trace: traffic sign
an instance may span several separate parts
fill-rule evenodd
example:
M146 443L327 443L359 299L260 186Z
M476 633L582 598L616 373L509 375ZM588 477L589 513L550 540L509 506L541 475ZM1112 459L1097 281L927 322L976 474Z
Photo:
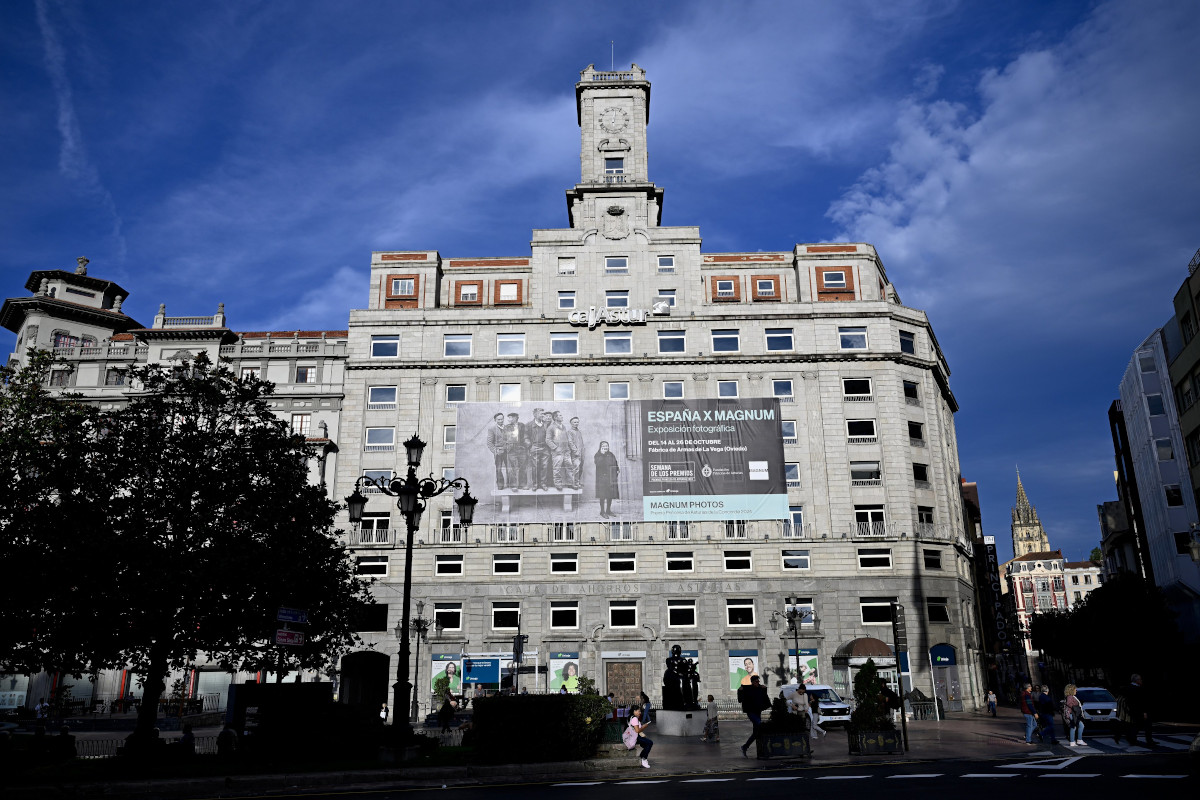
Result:
M279 608L277 614L277 620L288 623L301 624L308 624L308 614L307 610L294 609L288 608Z
M283 629L278 629L275 634L275 644L279 645L300 646L305 643L306 635L303 631L294 631Z

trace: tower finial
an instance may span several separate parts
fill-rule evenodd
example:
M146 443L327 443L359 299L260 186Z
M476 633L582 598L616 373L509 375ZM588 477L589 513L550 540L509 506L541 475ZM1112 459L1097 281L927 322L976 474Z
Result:
M83 276L87 276L87 264L89 263L89 259L85 257L79 257L76 259L78 265L75 274Z

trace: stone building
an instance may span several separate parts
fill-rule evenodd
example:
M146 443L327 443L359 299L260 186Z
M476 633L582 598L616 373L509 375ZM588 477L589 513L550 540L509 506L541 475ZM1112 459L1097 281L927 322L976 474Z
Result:
M1045 552L1050 549L1047 535L1034 507L1030 504L1018 470L1016 503L1012 511L1012 524L1011 529L1014 557L1019 557L1030 553Z

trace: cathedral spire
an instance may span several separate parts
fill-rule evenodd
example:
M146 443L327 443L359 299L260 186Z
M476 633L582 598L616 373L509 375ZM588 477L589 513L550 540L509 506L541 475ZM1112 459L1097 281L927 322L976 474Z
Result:
M1040 521L1035 507L1029 501L1018 468L1017 473L1017 482L1016 503L1012 510L1012 531L1014 556L1017 557L1031 553L1050 551L1048 537Z

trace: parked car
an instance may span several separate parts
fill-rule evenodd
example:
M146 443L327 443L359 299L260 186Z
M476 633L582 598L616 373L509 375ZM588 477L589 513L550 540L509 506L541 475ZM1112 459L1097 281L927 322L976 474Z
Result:
M1100 687L1078 687L1076 695L1082 705L1085 728L1090 725L1099 724L1105 725L1113 723L1116 719L1117 699L1107 689Z
M817 684L806 686L807 692L819 700L819 712L816 722L824 728L831 724L840 725L847 725L850 720L850 707L831 686Z

